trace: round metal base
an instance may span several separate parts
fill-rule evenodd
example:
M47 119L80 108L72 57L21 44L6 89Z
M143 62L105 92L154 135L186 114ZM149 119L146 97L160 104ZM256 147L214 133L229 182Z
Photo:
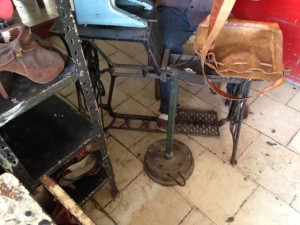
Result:
M156 142L151 145L147 151L144 160L144 169L150 178L156 182L162 185L169 186L173 186L177 185L184 186L187 180L191 175L193 171L194 167L194 162L191 151L188 148L188 147L181 142L177 140L173 141L172 157L169 159L165 157L166 139L164 139Z

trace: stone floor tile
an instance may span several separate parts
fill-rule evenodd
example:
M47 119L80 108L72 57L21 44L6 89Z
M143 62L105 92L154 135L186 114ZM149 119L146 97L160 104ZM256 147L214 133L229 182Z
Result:
M78 105L78 97L76 92L74 92L72 93L65 98L74 106L78 109L79 108Z
M108 205L104 208L119 225L139 225L143 224L152 225L156 225L160 224L169 225L179 224L184 217L192 208L191 204L182 196L171 187L165 187L155 183L149 179L145 173L143 173L136 178L126 189L122 191L118 201L117 200ZM100 212L93 207L89 207L87 214L98 224L112 224L111 221Z
M300 91L298 91L298 92L291 100L287 105L294 109L298 111L300 111Z
M186 187L176 187L176 190L188 199L193 204L197 207L214 222L219 225L226 224L226 220L237 212L244 200L248 198L256 187L256 184L250 180L245 178L244 176L231 166L223 162L211 153L207 151L199 156L195 161L195 167L192 176L187 181Z
M248 199L234 218L234 221L229 225L246 225L244 224L251 225L295 225L299 224L300 218L300 213L296 211L291 207L282 201L278 199L273 195L266 191L262 188L258 188L249 199Z
M193 208L191 212L186 216L180 225L200 225L198 224L205 225L217 225L212 221L198 209L197 208Z
M138 78L134 78L132 77L128 79L125 81L121 83L123 84L118 85L118 88L130 96L134 96L146 87L154 79ZM154 95L154 88L153 90L153 97Z
M217 108L221 109L223 112L228 113L229 109L229 107L227 106L225 106L225 102L224 98L221 97L217 95L211 93L211 92L208 86L207 86L203 88L195 95L198 97ZM222 90L224 90L224 84L222 87Z
M287 145L299 129L300 125L300 115L297 111L270 98L266 96L262 96L257 99L251 105L251 110L252 112L247 119L245 123L261 132L282 144ZM291 117L292 119L293 122L291 122Z
M107 145L115 176L116 183L120 192L122 190L134 179L143 171L143 164L131 153L127 149L121 145L112 137L107 137ZM111 194L111 188L108 182L105 182L93 196L101 205L105 205L113 200L113 196ZM89 207L88 205L84 207Z
M121 145L113 138L112 139L111 137L107 139L107 145L112 163L113 168L114 170L116 182L119 189L121 190L133 180L137 175L143 171L143 167L141 162L126 149Z
M237 166L245 175L250 177L253 180L264 187L275 195L289 204L297 192L295 188L295 180L300 180L300 156L281 145L275 142L269 138L261 134L256 140L244 153L240 158ZM276 147L272 147L273 144Z
M179 94L179 101L181 105L183 108L192 109L210 110L214 109L212 108L214 107L210 104L209 104L200 98L196 96L181 88L180 87Z
M206 147L211 151L213 152L220 158L226 162L229 162L231 157L233 145L232 136L230 132L229 125L229 123L225 124L219 128L220 136L218 137L211 137L195 136L191 136L192 138L202 145ZM239 162L239 157L254 140L258 137L259 133L260 132L258 132L252 128L244 124L242 124L240 134L238 145L237 153L236 157Z
M140 65L142 64L131 57L124 53L120 51L118 51L110 56L109 58L113 63L124 64ZM136 69L124 68L116 68L116 67L114 68L116 72L121 72L126 73L136 71Z
M63 89L59 92L62 96L66 97L71 94L75 92L76 92L76 88L75 84L72 84Z
M195 95L198 97L212 105L217 108L222 110L223 112L228 113L229 109L229 107L225 105L225 99L220 96L211 93L211 92L208 86L207 86L203 88ZM247 104L250 104L256 99L257 95L258 92L252 89L250 89L250 93L249 94L250 98L247 100ZM226 86L224 83L221 87L221 90L226 91ZM250 109L251 111L251 106Z
M117 52L119 50L116 48L107 41L101 40L95 40L96 45L103 51L106 56L109 56ZM99 57L101 57L100 55Z
M133 58L135 57L142 52L145 52L146 54L145 46L144 48L143 44L134 42L114 41L106 41L110 44L116 48L129 56Z
M67 104L72 107L76 110L78 109L77 106L73 105L69 100L62 96L58 93L54 95L57 97Z
M297 153L300 154L300 130L299 130L296 135L295 135L290 143L289 143L287 147Z
M189 84L183 81L179 80L178 84L179 86L180 87L184 89L192 94L196 94L206 86L204 85L195 85Z
M154 81L152 78L148 84L133 96L133 98L146 107L148 107L148 108L157 102L157 100L155 98L155 88Z
M147 132L133 131L123 130L115 129L111 129L107 132L109 133L116 139L121 143L127 148L130 149L140 140L147 134Z
M299 90L299 88L297 88L289 84L285 83L285 84L276 88L265 93L263 94L283 104L287 104L295 95ZM253 82L252 88L256 90L256 91L260 91L267 87L271 85L271 83L269 82L264 81L262 82Z
M299 184L299 187L298 194L296 195L291 204L291 206L295 209L300 213L300 180L298 186Z
M160 113L159 111L160 107L160 101L159 99L156 103L149 107L149 111L150 110L156 114L157 115L161 114Z
M113 91L112 100L111 104L112 108L114 108L127 100L129 97L128 95L117 87L115 87ZM109 83L106 79L102 79L102 82L105 88L106 95L102 97L102 102L105 104L107 104L109 91Z
M154 113L142 105L138 102L131 98L129 98L120 105L115 108L114 111L117 112L127 114L143 115L147 116L151 116L155 115Z
M138 53L137 54L134 58L134 59L144 65L148 65L149 64L148 61L148 53L147 55L146 51L140 51L142 52Z

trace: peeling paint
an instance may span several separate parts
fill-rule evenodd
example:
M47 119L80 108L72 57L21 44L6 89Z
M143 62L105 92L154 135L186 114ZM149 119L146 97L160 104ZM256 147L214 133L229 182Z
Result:
M49 225L54 224L52 220L42 209L35 200L31 197L29 193L19 181L11 173L5 173L0 176L0 224L10 225L23 224L45 224Z

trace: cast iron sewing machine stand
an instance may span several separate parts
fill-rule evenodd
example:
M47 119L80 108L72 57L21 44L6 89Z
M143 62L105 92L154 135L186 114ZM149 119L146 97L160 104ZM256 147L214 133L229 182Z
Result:
M193 56L180 56L171 54L167 51L163 53L160 41L157 34L157 27L155 22L149 22L149 26L144 29L123 28L117 27L89 26L78 26L78 32L83 43L91 49L92 54L86 54L86 58L87 64L92 64L96 61L95 57L101 56L107 63L109 67L97 71L98 75L95 76L94 89L94 93L97 98L97 103L104 109L108 111L113 120L105 129L119 129L161 132L149 124L155 123L157 117L117 113L113 111L111 104L115 81L118 76L127 77L165 79L171 79L172 84L169 116L168 133L167 140L157 143L161 147L150 146L145 159L145 169L151 177L157 177L165 185L184 184L186 179L191 175L193 168L193 160L190 151L184 146L173 140L173 133L181 133L195 135L219 135L218 127L226 121L230 121L230 128L233 140L233 147L232 156L230 162L236 165L236 153L238 145L239 136L245 104L245 100L231 102L228 118L218 121L216 113L212 111L186 110L179 109L176 118L177 123L175 123L175 110L174 103L176 94L178 90L177 81L179 79L191 84L199 85L204 83L201 73L196 74L183 71L184 67L191 68L196 67L201 70L199 57ZM150 65L144 65L122 64L112 62L106 54L93 41L98 39L105 40L128 41L142 44L144 46L149 58ZM218 75L211 71L207 72L209 79L213 82L219 82L236 83L234 92L233 94L237 96L247 96L249 92L251 81L238 78L226 78ZM104 92L101 83L100 77L104 72L109 72L111 77L110 85L108 93L108 100L106 104L102 103L101 96ZM64 37L61 29L61 25L57 21L51 29L52 33L58 35L64 42ZM118 68L136 69L140 71L135 73L122 73L115 70ZM137 120L141 122L140 127L130 127L130 120ZM165 164L171 160L174 156L177 163L173 163L170 167L165 168L161 162ZM78 91L79 106L81 110L85 109L84 102L81 101L80 91ZM153 160L155 157L153 148L163 152L158 155L158 159ZM146 18L156 18L147 12ZM181 152L178 163L176 151ZM175 68L171 65L182 65ZM169 171L175 171L175 175L170 173Z

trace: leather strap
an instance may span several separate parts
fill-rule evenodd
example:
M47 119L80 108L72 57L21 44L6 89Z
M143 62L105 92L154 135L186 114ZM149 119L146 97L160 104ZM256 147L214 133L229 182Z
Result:
M207 36L202 49L200 57L201 59L201 65L204 78L204 79L208 86L212 89L218 94L225 98L233 100L241 100L246 98L242 98L230 95L223 91L213 83L209 81L209 80L206 75L204 70L204 66L207 54L213 43L217 37L219 33L223 27L226 21L229 16L232 9L235 3L235 0L215 0L212 7L209 20L209 28Z

